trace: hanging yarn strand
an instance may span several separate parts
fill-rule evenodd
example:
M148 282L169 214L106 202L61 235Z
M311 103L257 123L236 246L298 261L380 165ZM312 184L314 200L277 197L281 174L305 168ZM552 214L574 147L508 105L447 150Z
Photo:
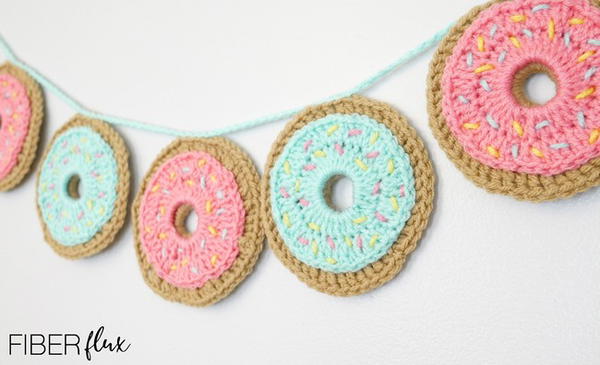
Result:
M0 48L9 61L26 71L29 75L40 83L44 88L67 104L78 113L87 117L102 120L114 125L124 126L141 130L178 137L210 137L223 135L255 127L290 118L304 109L304 106L290 109L228 126L207 131L187 131L114 116L90 110L70 96L42 74L19 59L2 36L0 34ZM319 104L343 98L367 90L387 76L399 67L424 53L439 43L449 31L452 24L437 33L433 36L401 56L395 61L349 90L338 93L316 102L313 104Z

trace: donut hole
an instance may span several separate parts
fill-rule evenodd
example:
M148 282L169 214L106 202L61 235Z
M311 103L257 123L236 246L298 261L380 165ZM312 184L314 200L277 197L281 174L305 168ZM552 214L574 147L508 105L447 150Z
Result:
M330 208L338 212L341 212L351 207L353 204L354 187L351 179L344 175L335 175L330 178L325 185L323 193L324 195L325 201Z
M81 180L80 176L76 174L70 177L67 182L67 195L71 198L75 200L76 200L80 199L81 195Z
M191 237L196 230L198 225L198 216L193 206L189 204L182 204L175 212L174 223L177 233L183 237L187 238Z
M526 107L532 107L543 106L552 100L557 95L557 78L551 69L545 65L540 63L531 63L517 71L514 77L514 81L512 90L513 94L519 103Z

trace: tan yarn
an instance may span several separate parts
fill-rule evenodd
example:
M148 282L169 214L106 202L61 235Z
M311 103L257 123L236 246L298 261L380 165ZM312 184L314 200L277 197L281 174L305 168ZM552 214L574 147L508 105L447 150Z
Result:
M252 161L237 145L225 138L216 137L212 138L183 138L175 141L165 148L155 160L146 175L135 199L132 210L134 226L135 242L135 249L142 274L146 283L159 295L168 300L195 306L208 306L228 296L254 268L263 246L264 233L259 220L259 176ZM174 156L191 151L202 151L208 153L234 174L244 206L246 214L244 224L244 231L239 240L239 254L232 266L217 278L209 280L201 287L193 289L177 287L164 280L157 275L149 261L141 245L138 218L141 201L147 186L157 169ZM183 221L188 212L185 207L176 213L175 223L183 231Z
M453 49L466 29L470 26L480 13L494 4L502 2L507 0L494 0L483 5L475 7L467 14L463 16L441 43L437 50L431 63L428 81L428 109L430 117L430 125L436 138L447 155L460 170L478 186L483 188L490 192L509 195L517 199L538 202L570 197L600 184L600 158L593 159L577 169L572 170L552 176L547 176L534 174L518 173L506 170L495 169L476 160L469 155L451 132L443 115L441 82L447 58L452 54ZM517 98L522 102L529 102L525 95L521 94L522 98ZM532 70L525 70L521 77L527 77ZM600 7L600 0L593 0L592 4Z
M328 294L340 296L358 295L376 288L391 280L401 269L407 257L415 248L427 224L432 210L434 193L434 174L431 162L421 139L403 117L386 104L358 96L353 96L306 109L285 127L273 145L266 166L261 185L262 220L270 246L281 261L301 280L313 288ZM281 237L273 220L270 202L270 173L275 162L294 133L313 121L334 113L349 114L356 113L369 116L383 124L393 133L409 157L414 173L416 193L416 201L410 217L395 243L381 259L356 272L340 273L329 272L304 264L293 255Z
M512 92L516 100L522 105L526 107L533 107L541 105L531 100L529 96L526 92L526 84L531 77L537 74L547 74L553 82L557 85L557 78L553 71L550 68L543 64L534 62L529 64L515 73L512 88Z
M0 66L0 73L8 74L16 78L24 85L31 107L31 114L27 136L17 159L17 163L10 172L9 174L0 180L0 191L7 191L17 186L25 177L30 170L36 155L39 141L39 137L44 115L44 99L39 85L24 71L8 62Z
M62 245L53 238L43 219L40 207L36 204L38 215L42 224L45 239L55 252L61 256L70 259L79 259L93 255L103 250L115 241L116 236L123 226L126 217L130 186L129 153L123 140L119 134L105 122L80 115L75 115L70 121L62 126L53 136L44 153L42 161L45 161L50 150L59 136L71 128L80 127L89 127L100 135L106 143L110 145L114 153L118 169L118 175L117 196L112 218L88 241L82 244L71 246ZM76 195L76 183L71 182L68 188L72 197ZM40 182L41 168L37 174L37 186ZM36 188L36 203L38 200L38 193Z

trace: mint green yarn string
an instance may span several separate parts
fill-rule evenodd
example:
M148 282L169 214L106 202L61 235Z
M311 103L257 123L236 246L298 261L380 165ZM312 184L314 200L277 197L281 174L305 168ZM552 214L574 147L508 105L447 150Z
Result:
M179 137L209 137L223 135L252 128L281 120L288 119L303 110L305 106L298 107L224 127L206 131L189 131L152 124L93 111L87 108L70 96L38 71L19 59L2 36L0 36L0 48L8 60L25 71L48 91L63 101L78 113L88 117L101 120L114 125L128 127L145 131ZM399 67L426 52L440 42L449 31L453 24L452 24L401 56L395 61L349 90L338 93L318 101L312 104L319 104L343 98L367 90L387 76Z

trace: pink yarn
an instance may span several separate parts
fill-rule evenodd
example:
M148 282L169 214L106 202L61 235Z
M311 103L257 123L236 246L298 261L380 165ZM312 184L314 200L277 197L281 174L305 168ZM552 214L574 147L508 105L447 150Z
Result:
M600 143L597 138L600 127L600 110L598 100L600 89L600 61L600 9L590 4L588 0L521 0L498 3L481 12L460 38L446 64L442 82L444 116L450 129L468 154L479 161L495 168L534 174L553 175L577 168L594 158L600 156ZM531 63L540 63L552 70L557 79L557 92L554 98L542 106L527 107L520 104L513 95L512 88L515 73Z
M218 277L233 264L239 252L238 241L244 231L245 211L234 175L212 156L204 152L195 151L180 154L163 163L151 178L142 199L140 207L139 225L142 247L159 277L178 287L193 288L202 287L207 281ZM174 225L174 219L178 209L187 203L193 207L198 217L197 229L187 238L179 234Z
M27 92L23 84L18 80L12 76L7 74L0 74L0 179L5 178L18 163L18 158L28 133L31 114L31 107Z

